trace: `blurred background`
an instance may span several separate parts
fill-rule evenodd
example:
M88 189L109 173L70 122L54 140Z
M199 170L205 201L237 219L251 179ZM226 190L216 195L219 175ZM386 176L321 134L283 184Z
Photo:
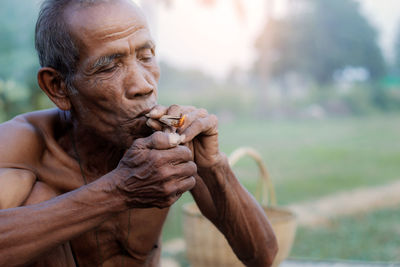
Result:
M147 15L157 47L157 52L162 72L159 88L160 104L179 104L203 107L218 115L220 122L221 149L228 155L239 146L252 146L261 153L275 187L279 205L290 207L298 213L299 226L290 257L295 258L394 262L400 260L400 8L400 1L394 0L137 0ZM34 28L40 0L0 0L0 121L5 121L20 113L51 107L51 103L37 86L36 74L39 67L34 45ZM164 230L164 242L172 245L164 251L164 256L175 260L181 266L187 266L182 245L181 205L192 200L189 194L185 194L173 207ZM256 165L250 160L241 160L234 169L237 175L250 192L254 193L257 186L258 172Z

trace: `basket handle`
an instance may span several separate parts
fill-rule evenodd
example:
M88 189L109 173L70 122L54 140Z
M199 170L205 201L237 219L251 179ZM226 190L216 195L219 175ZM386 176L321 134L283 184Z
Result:
M257 186L256 196L260 201L260 190L262 190L262 196L261 203L266 206L268 205L268 198L270 201L272 206L276 205L276 196L274 187L271 181L266 167L264 163L260 154L254 149L250 147L240 147L232 152L229 158L229 163L232 168L241 158L245 156L249 156L256 161L260 172L261 178L258 184L262 186Z

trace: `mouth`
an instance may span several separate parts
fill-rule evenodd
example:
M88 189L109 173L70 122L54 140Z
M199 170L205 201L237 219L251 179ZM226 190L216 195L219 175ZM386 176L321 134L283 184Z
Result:
M135 125L135 120L136 122L141 121L146 121L147 119L147 117L145 115L149 113L157 104L158 103L153 103L147 107L143 109L143 110L136 114L136 116L132 118L127 118L125 121L121 122L121 125L125 126L126 125L131 125L133 122Z
M152 107L144 109L142 112L140 112L136 118L138 118L144 116L150 112L156 105L153 105Z

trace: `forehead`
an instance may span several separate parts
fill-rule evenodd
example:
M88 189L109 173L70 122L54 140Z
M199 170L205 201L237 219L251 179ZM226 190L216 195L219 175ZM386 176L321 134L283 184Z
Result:
M115 0L111 1L106 1L88 6L83 6L79 4L73 4L67 8L64 15L67 23L72 34L78 43L86 48L92 48L94 46L125 38L139 31L149 31L146 20L139 7L129 0Z

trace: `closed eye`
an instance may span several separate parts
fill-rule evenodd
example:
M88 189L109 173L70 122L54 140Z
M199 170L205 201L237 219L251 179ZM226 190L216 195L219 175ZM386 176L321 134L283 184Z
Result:
M111 66L112 67L100 69L97 73L110 73L116 70L118 66L116 63L115 65Z
M106 69L100 70L100 72L105 73L111 72L116 68L114 67L110 67L112 68L108 68Z
M94 64L89 68L92 73L111 72L117 67L117 64L116 59L124 57L124 54L120 53L114 53L114 54L103 56L102 56L96 60Z
M146 63L148 63L152 61L153 57L153 55L149 55L151 56L143 56L140 60Z

